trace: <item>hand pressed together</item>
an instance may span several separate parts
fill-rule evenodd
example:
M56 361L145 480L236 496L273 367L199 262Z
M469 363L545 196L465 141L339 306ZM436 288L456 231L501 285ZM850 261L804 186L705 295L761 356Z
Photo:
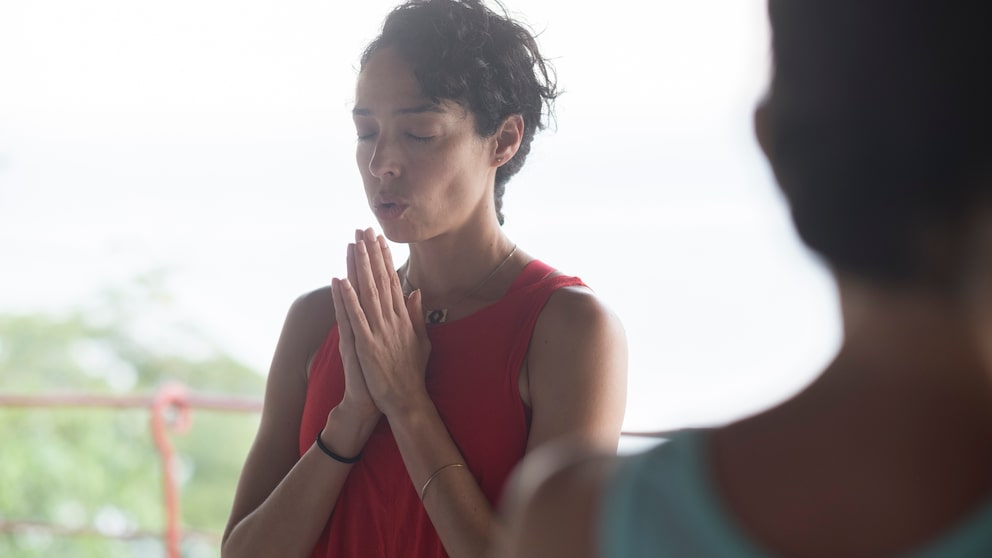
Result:
M340 337L340 346L346 377L345 403L364 409L370 404L388 417L412 409L428 398L425 382L426 367L431 348L422 316L420 292L416 291L405 297L387 244L383 236L376 237L371 229L356 232L356 242L348 246L348 280L335 279L331 284Z

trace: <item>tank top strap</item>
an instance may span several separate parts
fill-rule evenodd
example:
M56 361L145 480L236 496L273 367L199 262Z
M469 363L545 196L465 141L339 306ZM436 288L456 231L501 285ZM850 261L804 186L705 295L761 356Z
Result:
M523 291L546 290L550 293L559 288L567 286L585 285L579 278L565 275L551 276L558 270L540 260L534 259L527 263L524 268L518 275L509 289L508 294Z
M552 275L556 269L538 260L533 260L527 264L510 290L513 297L525 302L520 307L521 312L515 316L515 333L510 354L510 360L515 386L518 379L520 367L525 359L536 323L540 314L551 295L560 288L574 286L587 287L579 277L565 275Z

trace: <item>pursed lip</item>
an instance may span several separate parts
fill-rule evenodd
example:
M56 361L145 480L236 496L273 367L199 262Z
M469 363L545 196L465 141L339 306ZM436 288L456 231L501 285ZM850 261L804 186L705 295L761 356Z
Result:
M380 193L375 196L372 204L374 213L381 219L393 219L399 217L409 205L405 200L398 196L388 193Z
M406 206L409 204L402 197L392 193L386 192L380 192L373 197L373 207L388 206L395 206L397 205Z

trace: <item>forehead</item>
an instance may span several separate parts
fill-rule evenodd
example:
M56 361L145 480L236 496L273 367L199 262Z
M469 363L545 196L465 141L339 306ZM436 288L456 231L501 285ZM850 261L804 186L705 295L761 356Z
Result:
M383 47L374 52L369 58L359 74L356 84L354 113L359 116L404 114L429 112L447 114L460 119L469 116L468 111L458 103L444 98L435 103L424 95L410 65L406 62L391 47ZM422 110L430 105L432 110Z
M388 110L402 107L422 105L430 101L423 94L411 67L391 48L381 48L371 55L359 74L356 85L355 109L380 110Z

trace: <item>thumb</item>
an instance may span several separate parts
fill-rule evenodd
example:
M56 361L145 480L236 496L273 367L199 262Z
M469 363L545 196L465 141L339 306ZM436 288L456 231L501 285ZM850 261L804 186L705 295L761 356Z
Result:
M410 294L406 299L406 306L414 329L418 337L423 338L427 338L426 324L424 318L422 303L422 294L419 288Z

